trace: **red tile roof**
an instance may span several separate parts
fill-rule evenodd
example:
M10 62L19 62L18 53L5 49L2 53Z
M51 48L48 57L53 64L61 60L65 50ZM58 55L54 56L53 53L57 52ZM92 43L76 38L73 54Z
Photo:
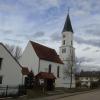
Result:
M47 47L40 44L36 43L32 41L29 42L32 44L32 45L38 57L41 59L53 62L63 64L63 63L59 57L54 49L50 48Z
M22 74L24 75L28 75L30 73L28 69L29 68L22 67Z
M52 74L54 73L43 72L41 72L35 76L36 78L43 79L56 79L56 77Z

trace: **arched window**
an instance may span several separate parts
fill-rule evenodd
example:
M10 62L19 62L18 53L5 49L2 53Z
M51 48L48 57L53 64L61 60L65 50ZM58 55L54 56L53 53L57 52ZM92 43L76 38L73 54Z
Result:
M73 45L73 42L71 40L71 45Z
M48 72L51 73L51 64L49 64L49 68Z
M58 65L57 70L57 76L59 79L59 73L60 67Z
M65 40L63 40L63 45L65 45Z

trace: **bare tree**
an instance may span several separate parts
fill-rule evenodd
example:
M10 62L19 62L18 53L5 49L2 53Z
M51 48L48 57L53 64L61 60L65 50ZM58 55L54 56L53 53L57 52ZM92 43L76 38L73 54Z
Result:
M77 57L75 58L76 60L76 66L75 71L76 73L81 71L81 69L79 68L81 68L83 63L88 62L90 62L94 59L82 57Z
M14 56L16 60L19 60L22 55L22 49L18 46L16 46L14 52Z
M75 60L76 58L76 62L75 73L79 72L79 70L81 66L81 64L85 61L83 59L76 57Z
M9 51L14 57L16 60L20 60L18 59L20 58L22 54L22 50L21 47L13 45L5 44L6 47Z
M5 46L13 56L14 53L14 47L15 49L14 45L11 45L5 44Z

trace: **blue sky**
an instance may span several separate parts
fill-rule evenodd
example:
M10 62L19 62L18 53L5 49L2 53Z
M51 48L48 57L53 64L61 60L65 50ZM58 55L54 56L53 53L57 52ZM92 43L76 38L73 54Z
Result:
M7 43L21 46L23 48L26 46L28 41L31 40L38 42L55 49L59 52L59 48L61 44L61 33L66 18L67 12L68 7L70 7L70 15L74 32L74 46L76 49L76 55L78 59L83 61L85 61L81 63L81 66L84 66L84 69L93 70L100 70L100 60L99 62L100 56L100 7L100 0L0 0L0 41L4 43Z

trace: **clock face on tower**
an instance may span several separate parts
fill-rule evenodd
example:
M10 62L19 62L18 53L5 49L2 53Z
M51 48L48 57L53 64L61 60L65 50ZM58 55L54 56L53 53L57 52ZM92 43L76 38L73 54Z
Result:
M66 48L63 48L62 51L62 53L66 53Z

